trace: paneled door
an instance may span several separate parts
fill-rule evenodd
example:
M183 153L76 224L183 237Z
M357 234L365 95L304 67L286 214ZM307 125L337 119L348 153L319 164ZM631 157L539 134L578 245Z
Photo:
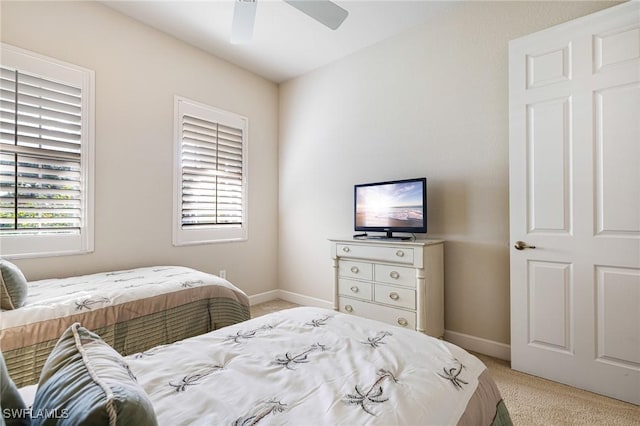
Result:
M630 2L512 41L509 47L511 298L511 346L512 368L640 405L640 2Z

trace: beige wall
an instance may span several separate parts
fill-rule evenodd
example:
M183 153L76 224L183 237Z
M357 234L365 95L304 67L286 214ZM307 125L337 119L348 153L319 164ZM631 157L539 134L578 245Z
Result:
M474 2L459 5L438 19L304 76L280 85L280 109L279 284L281 289L332 301L331 268L327 236L352 234L353 184L364 182L424 176L428 177L428 237L445 239L445 325L447 330L504 343L510 340L509 313L508 112L508 40L599 10L613 3L575 2Z
M332 300L328 236L352 234L352 186L356 183L388 179L424 176L429 177L429 237L446 239L446 329L503 343L509 342L508 156L507 51L508 40L596 11L611 2L477 2L461 4L436 20L278 87L274 84L143 25L95 2L0 2L1 41L96 70L96 214L95 253L86 255L16 261L32 279L154 264L181 264L212 272L225 268L231 280L251 295L278 288L320 299ZM174 93L249 117L250 123L249 146L249 242L180 247L171 246L173 97Z
M278 89L277 85L185 44L95 2L1 2L1 41L94 70L96 85L96 151L95 252L87 255L32 259L16 261L30 280L48 277L60 277L106 270L158 264L176 264L189 266L213 273L226 268L229 279L251 295L276 288ZM175 93L249 118L249 240L245 242L172 247L172 166L173 104Z

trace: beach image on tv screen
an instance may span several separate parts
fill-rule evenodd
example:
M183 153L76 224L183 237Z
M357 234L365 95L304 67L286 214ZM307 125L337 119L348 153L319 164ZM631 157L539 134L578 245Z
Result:
M356 226L361 227L419 227L423 226L422 203L423 198L421 182L407 182L383 185L356 187Z

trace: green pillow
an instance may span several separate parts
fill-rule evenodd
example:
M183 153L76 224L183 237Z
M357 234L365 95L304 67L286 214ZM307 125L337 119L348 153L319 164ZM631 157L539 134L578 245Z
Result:
M89 331L78 323L74 323L64 332L46 361L41 374L31 414L32 425L157 425L157 420L150 400L131 372L123 357L107 344L96 334Z
M23 400L14 383L9 376L2 353L0 351L0 424L9 426L22 425L30 425L29 413Z
M27 295L27 282L23 274L17 266L3 259L0 259L0 308L7 310L16 309L24 305Z

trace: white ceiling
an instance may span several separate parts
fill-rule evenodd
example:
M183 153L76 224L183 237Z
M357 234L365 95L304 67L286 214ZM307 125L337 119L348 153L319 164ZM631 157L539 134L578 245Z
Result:
M105 5L137 20L275 82L282 82L303 74L428 21L439 14L456 5L456 1L410 0L360 0L334 1L350 13L340 28L333 31L280 0L258 0L253 38L250 44L234 45L229 42L235 0L191 1L138 1L102 1Z

